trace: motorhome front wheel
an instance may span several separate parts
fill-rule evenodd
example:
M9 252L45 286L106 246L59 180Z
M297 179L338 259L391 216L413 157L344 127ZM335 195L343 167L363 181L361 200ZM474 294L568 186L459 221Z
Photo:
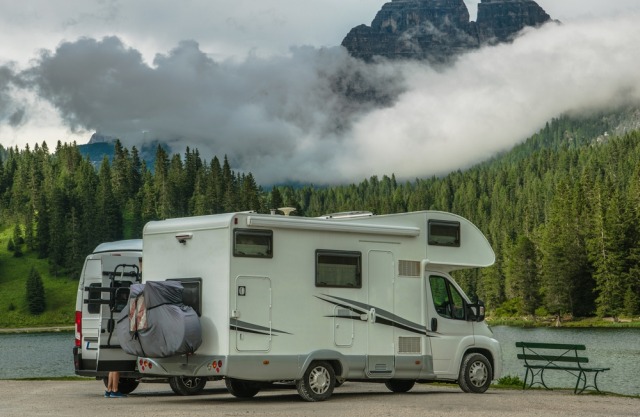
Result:
M460 387L464 392L475 393L482 393L487 390L493 378L491 365L488 359L483 355L479 353L472 353L466 355L463 359L458 382Z

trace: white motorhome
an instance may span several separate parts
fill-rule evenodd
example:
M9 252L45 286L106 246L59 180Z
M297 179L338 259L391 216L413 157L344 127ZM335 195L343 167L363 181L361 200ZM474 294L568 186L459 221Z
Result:
M133 239L100 244L86 257L79 281L76 298L74 364L76 375L105 379L110 371L119 371L121 375L119 390L126 394L132 392L138 385L142 375L137 372L137 357L128 354L122 350L115 327L116 316L126 307L129 296L129 288L132 284L141 281L142 239ZM182 395L188 395L202 390L207 380L203 378L180 377L176 376L168 379L173 391Z
M182 375L206 378L224 377L229 391L237 397L252 397L268 382L294 381L301 397L309 401L324 400L332 394L334 387L348 380L384 382L392 392L410 391L415 382L445 381L458 383L465 392L484 392L501 373L501 352L499 344L484 321L484 304L470 300L449 274L457 269L487 267L494 263L495 255L484 235L469 221L452 213L425 211L390 215L374 215L359 213L310 218L242 212L150 222L145 227L143 236L145 256L143 281L180 280L188 295L184 301L200 314L203 343L195 353L164 358L140 357L137 365L141 374L161 376Z

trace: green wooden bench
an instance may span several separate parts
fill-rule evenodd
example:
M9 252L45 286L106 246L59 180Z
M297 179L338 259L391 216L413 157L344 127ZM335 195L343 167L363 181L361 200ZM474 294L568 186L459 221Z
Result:
M516 342L516 347L522 349L522 353L517 354L518 359L524 360L526 371L523 389L530 388L534 385L538 384L549 390L551 389L546 384L544 380L544 372L548 370L558 370L567 372L577 378L574 393L578 394L583 392L586 388L595 388L596 391L600 392L597 383L597 378L599 373L611 369L600 367L588 367L584 365L590 361L586 356L580 356L578 352L584 352L586 349L585 345L571 344L540 343L528 342ZM592 382L588 383L588 375L593 375Z

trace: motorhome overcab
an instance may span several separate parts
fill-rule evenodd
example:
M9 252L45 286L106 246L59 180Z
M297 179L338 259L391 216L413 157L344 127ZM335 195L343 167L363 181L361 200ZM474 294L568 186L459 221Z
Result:
M486 238L471 222L455 214L433 211L387 215L353 215L310 218L244 212L154 221L145 226L143 237L145 257L144 281L179 280L189 289L187 303L197 311L201 322L202 344L195 353L162 358L139 357L138 368L143 375L182 375L225 379L228 390L237 397L252 397L268 382L294 381L300 395L307 401L324 400L332 394L334 387L347 380L383 381L392 392L406 392L417 382L444 381L458 383L465 392L484 392L501 373L501 350L484 320L484 304L470 300L449 274L458 269L488 267L494 263L495 255Z

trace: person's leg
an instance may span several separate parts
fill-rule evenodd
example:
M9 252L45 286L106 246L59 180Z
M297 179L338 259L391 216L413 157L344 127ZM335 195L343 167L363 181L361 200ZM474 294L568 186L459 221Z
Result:
M114 392L118 392L119 390L119 380L120 376L119 372L110 372L110 376L114 377L113 378L111 391Z
M107 388L105 392L105 397L109 397L111 392L113 392L112 386L113 384L113 372L109 372L107 380Z
M109 385L110 397L124 397L127 396L119 392L119 380L120 376L119 372L110 372L109 375Z

